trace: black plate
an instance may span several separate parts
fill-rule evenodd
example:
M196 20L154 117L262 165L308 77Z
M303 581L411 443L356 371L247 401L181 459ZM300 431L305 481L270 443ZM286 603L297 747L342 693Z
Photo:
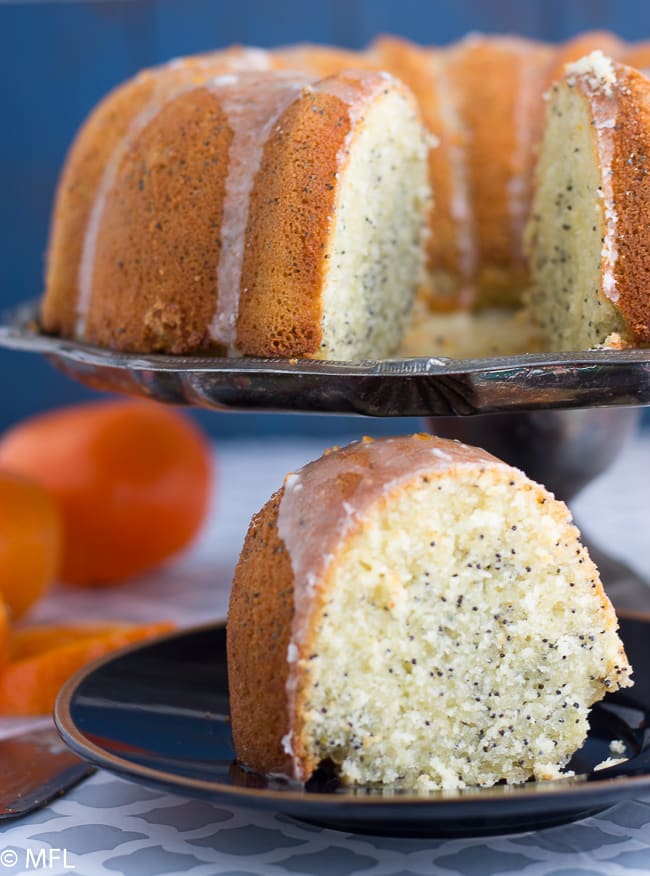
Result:
M650 666L650 621L640 617L628 617L621 620L621 633L637 678L633 693L611 695L592 710L589 740L571 762L576 778L540 783L418 795L371 788L340 789L325 779L311 783L308 788L246 772L235 763L230 730L224 625L216 625L185 631L142 645L136 645L92 664L72 678L60 692L54 715L60 734L73 751L104 769L174 792L206 797L218 802L270 808L295 817L345 831L412 836L476 835L538 828L573 820L598 812L621 800L650 792L650 675L644 669ZM592 768L609 755L609 740L624 739L629 759L622 765L595 772Z

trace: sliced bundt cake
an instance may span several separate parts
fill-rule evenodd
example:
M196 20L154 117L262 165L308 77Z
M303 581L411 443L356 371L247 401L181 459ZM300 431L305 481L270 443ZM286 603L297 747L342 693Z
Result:
M372 441L367 439L329 453L290 476L251 523L235 575L228 619L228 657L233 735L239 760L260 772L280 772L305 782L324 759L334 764L344 782L395 783L424 788L451 788L555 777L587 736L589 707L608 691L629 685L629 666L617 634L615 614L565 505L535 483L482 450L423 434Z
M272 50L236 47L174 61L141 73L106 97L79 131L58 187L50 238L41 322L47 332L124 351L187 354L236 354L357 360L398 354L470 356L538 349L581 349L601 343L644 345L649 336L644 233L646 118L645 79L617 62L650 63L648 43L629 45L607 32L593 32L556 46L517 37L473 34L446 47L417 46L395 37L382 37L361 52L303 44ZM530 212L534 167L543 125L545 91L551 88L551 109L537 179L536 230L528 234L528 251L534 251L532 303L540 333L519 317L514 334L508 324L531 281L522 232ZM571 175L592 176L608 172L599 208L565 198ZM594 294L592 253L601 236L608 242L604 280L618 289ZM598 48L613 58L603 79L604 57L576 60ZM404 346L398 349L415 291L417 300ZM619 245L614 216L631 217ZM576 270L582 277L576 299L567 290ZM469 323L472 337L457 339L460 323ZM566 221L569 207L586 220ZM554 205L560 184L566 187L560 204ZM574 65L557 89L567 61ZM498 337L482 339L497 324ZM568 117L578 125L564 133ZM607 207L607 233L601 224Z
M413 97L401 83L384 73L350 71L315 82L310 75L278 71L230 72L193 84L195 66L179 65L156 76L153 93L145 76L139 90L126 90L123 98L139 108L113 138L100 174L84 192L62 190L57 217L67 202L85 216L75 241L61 242L65 220L55 226L50 289L42 310L45 329L73 333L80 340L127 351L184 353L216 351L255 355L355 359L389 356L399 344L423 270L423 247L430 197L427 179L425 135ZM57 270L64 248L68 256L63 277ZM69 290L64 309L59 304L64 284Z

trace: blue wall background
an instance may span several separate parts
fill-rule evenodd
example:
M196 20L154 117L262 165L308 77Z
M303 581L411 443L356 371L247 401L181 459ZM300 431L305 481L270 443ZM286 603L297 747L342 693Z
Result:
M98 0L94 2L0 2L0 309L40 295L50 206L59 169L70 141L86 114L106 91L141 68L182 55L238 42L266 47L296 41L313 41L360 48L379 33L393 32L424 43L443 43L460 37L469 30L518 33L548 40L561 40L587 28L608 28L631 40L650 38L650 4L641 0L492 0L322 0L318 3L287 0ZM30 413L92 395L36 356L0 350L0 429ZM342 432L390 433L417 427L417 421L381 421L346 418L206 413L199 417L215 436L287 431L336 435Z

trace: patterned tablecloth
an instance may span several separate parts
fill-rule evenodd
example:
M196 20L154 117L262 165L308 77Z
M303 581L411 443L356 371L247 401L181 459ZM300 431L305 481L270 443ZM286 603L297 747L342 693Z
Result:
M101 771L46 808L0 829L0 874L34 872L142 876L184 873L193 876L284 876L288 874L362 874L366 876L410 876L416 874L479 876L513 873L529 876L610 876L639 876L650 873L650 797L620 804L597 817L543 831L489 838L437 840L368 837L299 825L280 814L215 804L158 792ZM171 617L187 625L225 616L231 573L250 516L280 484L284 474L322 452L324 442L311 441L224 443L217 447L218 474L213 513L203 535L189 554L152 576L106 592L57 591L40 606L34 620L46 621L75 618L151 620ZM650 539L647 534L650 515L650 436L632 443L608 472L587 488L573 505L576 516L590 537L650 578ZM0 722L0 737L17 731L16 722ZM36 868L27 861L41 860Z

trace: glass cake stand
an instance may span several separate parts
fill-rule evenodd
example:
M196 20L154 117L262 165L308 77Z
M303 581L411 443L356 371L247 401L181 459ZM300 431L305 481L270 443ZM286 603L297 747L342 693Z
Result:
M40 353L68 375L95 389L141 396L169 403L191 405L222 411L246 410L356 414L378 417L423 416L430 431L482 447L522 469L567 501L583 487L609 466L636 427L641 406L650 404L650 350L531 354L472 360L417 358L347 363L275 359L197 357L123 354L45 335L39 329L37 303L27 303L4 315L0 322L0 346ZM616 607L650 612L650 587L634 571L591 544L589 550L597 564Z

